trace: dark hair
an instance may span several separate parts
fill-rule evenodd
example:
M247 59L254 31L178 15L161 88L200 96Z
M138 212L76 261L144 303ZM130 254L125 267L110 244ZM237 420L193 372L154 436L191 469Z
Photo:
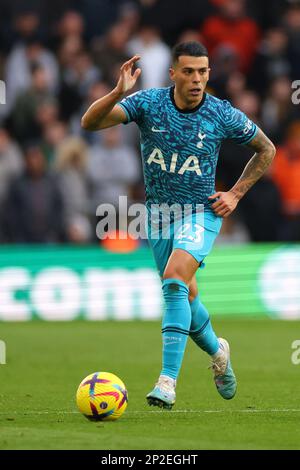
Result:
M177 61L178 61L179 57L183 55L187 56L200 57L204 56L208 57L208 52L205 46L199 42L195 41L188 41L190 42L185 42L175 45L172 51L172 61L173 63Z

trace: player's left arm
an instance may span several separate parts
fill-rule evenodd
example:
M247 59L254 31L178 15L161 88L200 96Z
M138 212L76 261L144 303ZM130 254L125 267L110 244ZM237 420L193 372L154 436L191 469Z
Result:
M247 192L262 176L267 170L273 161L276 151L275 147L268 137L264 134L262 130L258 129L255 137L246 145L250 148L257 151L249 161L240 177L233 187L228 192L217 192L208 198L211 200L218 199L211 206L215 214L222 217L228 217L235 209L239 201Z

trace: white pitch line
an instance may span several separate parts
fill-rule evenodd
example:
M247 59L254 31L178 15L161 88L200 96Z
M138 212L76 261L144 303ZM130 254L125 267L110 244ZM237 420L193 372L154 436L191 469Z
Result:
M226 413L230 414L239 413L289 413L300 412L300 409L253 409L231 410L177 410L167 411L162 409L160 410L152 410L130 411L126 411L125 416L133 414L145 414L162 413L167 414L170 416L174 414L183 413L190 414L213 413ZM61 415L78 414L81 412L77 411L57 411L53 410L49 411L25 411L21 413L16 411L8 412L0 412L0 415L5 415L9 416L14 415L24 416L29 415L48 415L55 414Z

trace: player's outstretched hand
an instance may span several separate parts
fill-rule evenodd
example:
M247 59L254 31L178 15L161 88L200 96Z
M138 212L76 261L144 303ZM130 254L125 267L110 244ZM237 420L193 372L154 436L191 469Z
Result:
M116 89L118 93L123 94L133 88L137 80L141 73L141 68L137 68L132 74L134 65L140 58L140 56L136 55L122 65L120 69L120 76L117 84Z
M216 215L224 218L228 217L235 209L239 201L237 195L230 191L226 192L217 192L209 197L208 199L211 200L217 199L211 206L213 210Z

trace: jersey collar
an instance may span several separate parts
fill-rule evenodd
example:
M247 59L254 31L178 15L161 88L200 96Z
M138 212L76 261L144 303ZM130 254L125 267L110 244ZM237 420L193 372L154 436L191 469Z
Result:
M186 114L193 113L199 110L204 103L206 98L206 94L204 91L203 96L201 102L195 107L191 109L181 110L176 104L174 97L174 92L175 86L171 86L173 87L170 87L170 98L173 104L177 111L183 114Z

